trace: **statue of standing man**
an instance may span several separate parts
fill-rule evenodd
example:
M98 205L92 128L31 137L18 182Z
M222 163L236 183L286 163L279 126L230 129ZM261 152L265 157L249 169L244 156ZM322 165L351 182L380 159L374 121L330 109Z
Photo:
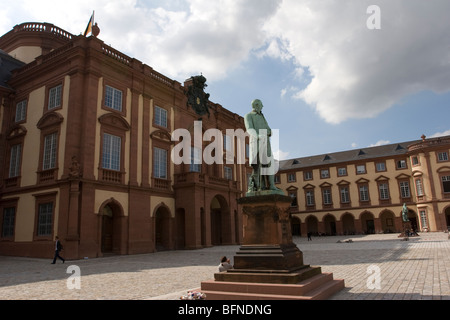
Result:
M257 99L252 102L252 111L245 115L244 119L246 130L250 137L250 143L249 158L253 171L248 182L249 186L247 195L250 193L266 190L272 191L268 193L284 194L283 191L276 187L274 183L274 161L271 150L270 139L272 131L262 112L263 105L261 101Z

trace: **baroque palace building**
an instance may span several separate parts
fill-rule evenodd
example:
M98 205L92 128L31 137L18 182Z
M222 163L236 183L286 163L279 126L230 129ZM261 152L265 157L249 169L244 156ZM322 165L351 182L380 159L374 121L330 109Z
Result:
M193 85L194 76L182 84L159 73L147 65L116 50L97 38L99 30L96 25L91 36L76 36L49 23L22 23L0 38L0 200L0 254L37 257L52 257L54 250L54 240L57 235L63 241L66 258L100 257L106 254L133 254L153 252L159 250L192 249L224 244L239 244L242 238L242 215L236 200L244 195L247 185L248 165L215 163L211 165L188 163L175 164L171 159L171 152L177 143L172 137L173 130L182 128L194 133L194 121L202 121L201 130L218 129L225 135L226 129L245 129L242 117L206 99L206 113L202 114L188 104L188 92ZM230 137L224 136L224 148L230 148ZM200 152L192 143L192 159ZM205 100L204 92L193 101Z
M402 208L405 203L408 209L408 217L414 230L420 232L446 231L450 226L450 136L430 139L423 136L421 140L386 145L288 160L280 162L280 170L276 178L279 187L286 191L293 199L291 206L293 234L298 235L305 235L309 232L316 235L340 235L402 232Z

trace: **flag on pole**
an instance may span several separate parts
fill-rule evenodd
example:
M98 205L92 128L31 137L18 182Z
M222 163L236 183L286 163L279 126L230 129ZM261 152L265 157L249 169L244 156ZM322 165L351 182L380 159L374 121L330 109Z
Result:
M84 34L84 36L87 36L87 34L92 33L92 28L94 24L94 10L91 16L85 31Z

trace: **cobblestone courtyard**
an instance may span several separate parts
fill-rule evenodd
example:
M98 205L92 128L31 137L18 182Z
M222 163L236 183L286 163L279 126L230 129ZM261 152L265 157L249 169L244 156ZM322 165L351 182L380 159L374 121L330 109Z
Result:
M168 251L149 254L68 261L64 265L59 261L54 265L50 264L51 260L0 256L0 299L5 300L54 300L110 300L176 300L190 289L200 287L201 281L212 279L222 254L232 258L240 246L219 246L189 251ZM330 299L337 300L450 300L450 241L447 233L424 233L417 237L412 237L407 241L403 241L395 234L356 236L315 237L310 242L305 238L294 238L294 241L303 252L305 264L321 266L323 272L332 272L335 278L345 279L345 288ZM76 283L69 266L78 266L80 271L80 289L72 288Z

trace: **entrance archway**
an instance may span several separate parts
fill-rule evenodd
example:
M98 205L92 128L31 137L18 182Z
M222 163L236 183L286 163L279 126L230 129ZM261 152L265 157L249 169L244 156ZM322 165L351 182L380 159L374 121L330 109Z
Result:
M327 214L323 219L325 227L325 234L328 235L336 235L336 220L334 216L330 214Z
M210 206L211 245L221 245L225 243L231 243L231 225L229 207L227 202L224 197L220 195L216 195L212 200Z
M103 209L101 214L102 218L101 244L101 249L102 253L112 253L113 251L113 213L112 208L108 205L106 205Z
M383 232L384 233L391 233L395 232L395 227L394 223L395 219L395 216L393 212L388 210L384 210L380 215L381 225Z
M313 234L314 235L318 235L318 219L314 216L308 216L306 219L307 232L309 232Z
M156 209L155 216L155 249L158 251L162 251L171 249L170 232L170 228L171 216L170 211L165 205L161 205Z
M445 210L446 224L447 230L449 230L450 232L450 207L447 207Z
M408 218L411 224L411 228L412 230L417 232L419 230L418 227L419 224L418 223L417 214L412 210L408 209Z
M364 233L367 234L373 234L375 233L375 229L374 216L373 214L367 211L366 211L362 213L360 218L361 222L361 226Z
M100 207L99 214L101 218L100 243L100 249L103 254L126 254L126 235L126 219L125 219L122 206L114 198L107 201Z
M301 222L299 218L294 216L291 219L291 223L292 235L295 236L301 236Z
M349 213L345 213L342 217L341 219L342 221L343 231L344 235L354 235L356 231L355 230L355 220L353 215Z

